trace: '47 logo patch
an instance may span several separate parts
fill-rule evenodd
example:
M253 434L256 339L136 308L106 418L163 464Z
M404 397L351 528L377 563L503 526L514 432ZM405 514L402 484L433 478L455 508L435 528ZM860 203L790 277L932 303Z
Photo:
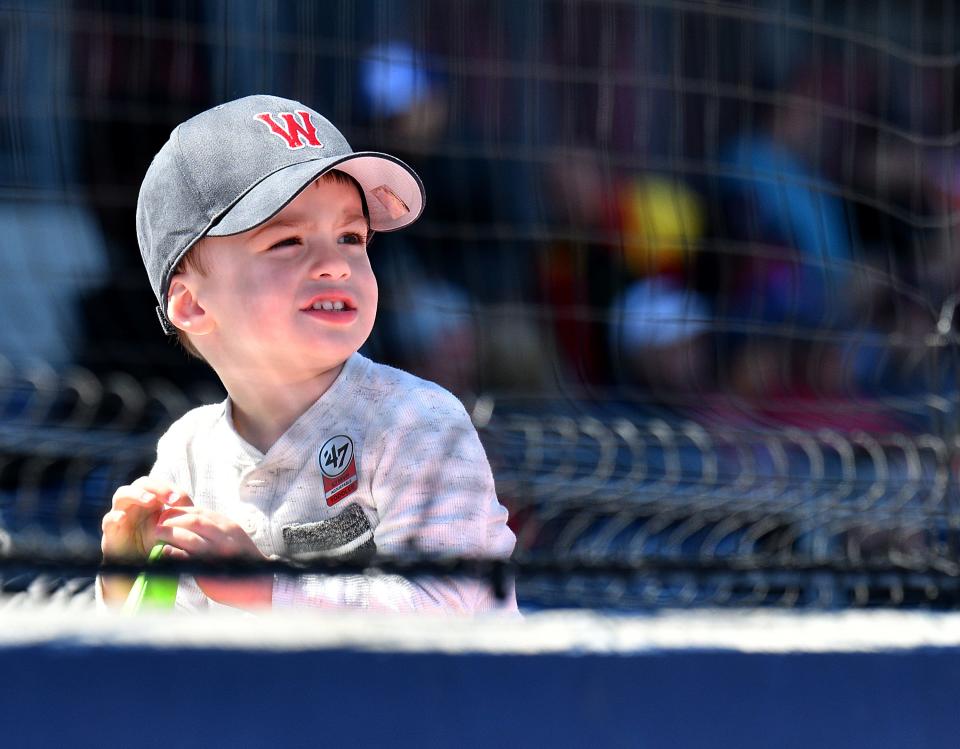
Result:
M323 478L324 496L328 506L332 506L356 491L358 482L353 443L347 435L338 435L326 441L320 449L319 462Z

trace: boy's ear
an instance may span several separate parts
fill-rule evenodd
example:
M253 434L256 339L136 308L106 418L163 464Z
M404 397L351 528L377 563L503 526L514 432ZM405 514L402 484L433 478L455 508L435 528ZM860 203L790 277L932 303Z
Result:
M167 318L176 328L195 335L205 335L213 330L214 322L212 318L203 307L197 297L195 287L183 273L173 276L170 283L167 306Z

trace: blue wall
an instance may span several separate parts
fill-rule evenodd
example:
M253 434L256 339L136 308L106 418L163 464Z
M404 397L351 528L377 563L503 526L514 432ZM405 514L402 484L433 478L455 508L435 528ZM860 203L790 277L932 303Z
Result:
M270 653L235 650L166 650L48 645L0 649L0 747L245 747L249 746L546 747L768 747L805 749L957 746L959 649L932 649L876 654L805 654L773 655L683 651L651 652L622 656L574 655L519 656L414 654L324 651Z

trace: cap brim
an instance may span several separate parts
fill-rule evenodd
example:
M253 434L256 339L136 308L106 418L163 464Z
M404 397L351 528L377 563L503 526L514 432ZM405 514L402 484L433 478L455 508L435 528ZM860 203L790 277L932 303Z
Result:
M373 230L383 232L399 229L415 221L423 211L425 198L422 182L411 168L395 157L375 152L359 152L344 156L306 161L280 169L256 184L225 212L220 219L205 234L209 236L229 236L253 229L267 221L279 212L304 189L322 174L334 168L352 175L363 188Z

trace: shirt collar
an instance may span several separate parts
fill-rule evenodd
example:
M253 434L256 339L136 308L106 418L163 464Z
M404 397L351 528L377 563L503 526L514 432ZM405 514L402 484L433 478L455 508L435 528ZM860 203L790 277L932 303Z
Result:
M222 422L229 433L232 457L238 467L260 464L282 468L291 467L298 461L305 444L316 436L331 410L341 404L346 395L351 382L355 380L369 361L359 353L354 353L346 361L335 381L287 430L265 454L242 438L234 428L232 416L232 404L228 396L225 402Z

